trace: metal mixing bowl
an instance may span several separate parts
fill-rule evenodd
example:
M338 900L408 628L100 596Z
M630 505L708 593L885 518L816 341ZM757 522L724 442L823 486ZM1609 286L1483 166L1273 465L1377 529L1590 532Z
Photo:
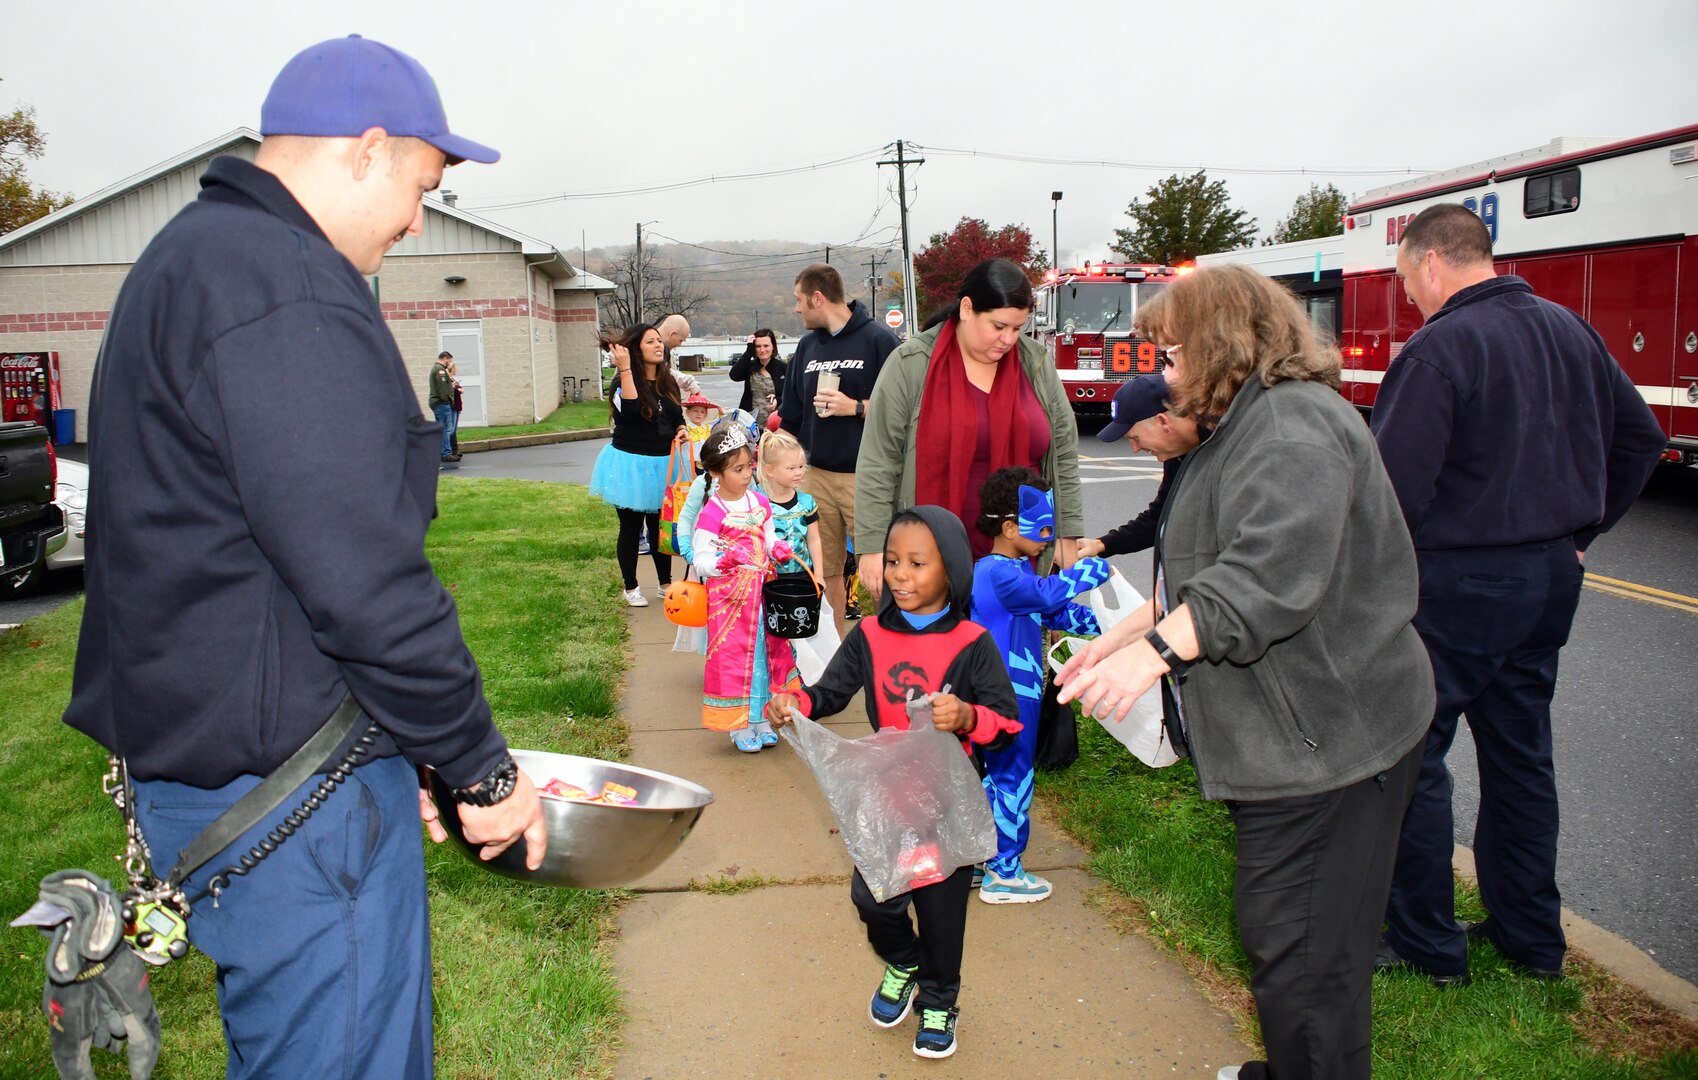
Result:
M714 795L702 786L667 774L607 761L576 756L513 749L513 758L539 787L555 778L597 794L609 780L637 791L637 803L628 807L545 798L541 800L548 829L548 848L542 865L533 872L526 867L523 840L487 863L477 858L478 849L464 840L450 789L433 770L430 774L432 794L441 812L440 818L456 845L474 862L494 872L521 881L581 889L621 887L633 883L654 870L680 846Z

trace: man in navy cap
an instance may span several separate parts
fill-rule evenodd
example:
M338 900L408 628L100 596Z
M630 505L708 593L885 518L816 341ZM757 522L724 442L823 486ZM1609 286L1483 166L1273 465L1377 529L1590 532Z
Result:
M1121 385L1111 403L1111 422L1098 432L1097 439L1110 444L1125 438L1136 450L1150 453L1163 464L1163 478L1154 499L1139 515L1101 537L1079 540L1080 557L1106 557L1137 552L1153 547L1159 516L1184 455L1197 447L1210 432L1191 418L1179 416L1167 410L1169 391L1163 374L1142 375Z
M95 513L87 553L87 601L67 722L125 758L135 783L135 812L161 874L195 835L306 743L348 694L381 731L374 747L304 825L213 902L194 905L188 937L216 962L230 1077L431 1076L431 980L420 814L442 840L436 808L421 797L415 765L433 767L454 791L463 828L488 859L523 838L533 868L547 846L538 797L495 726L452 602L422 550L435 502L441 428L425 417L368 282L393 244L423 229L422 199L450 163L498 160L498 153L450 131L433 81L415 59L356 35L311 46L284 66L261 109L262 144L253 162L221 156L204 173L201 195L150 243L117 297L94 378L89 459ZM301 800L304 789L187 881L191 897Z

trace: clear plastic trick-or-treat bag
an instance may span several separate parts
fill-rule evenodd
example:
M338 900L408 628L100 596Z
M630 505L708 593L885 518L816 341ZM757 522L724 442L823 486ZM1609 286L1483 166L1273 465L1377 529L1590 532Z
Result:
M960 867L983 861L997 854L997 838L987 798L974 766L957 738L925 723L906 731L886 728L862 739L845 739L804 716L792 713L793 723L782 729L786 739L812 771L830 805L851 858L875 899L880 902L918 887L940 881Z

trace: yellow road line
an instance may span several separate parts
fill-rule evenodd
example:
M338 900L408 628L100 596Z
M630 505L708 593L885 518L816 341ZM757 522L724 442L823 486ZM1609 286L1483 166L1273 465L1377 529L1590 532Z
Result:
M1690 603L1680 603L1643 592L1601 583L1605 579L1593 580L1589 574L1585 586L1598 592L1666 607L1689 614L1698 615L1698 602ZM1653 593L1659 590L1648 590Z
M1634 583L1588 572L1586 576L1588 580L1602 582L1615 587L1656 596L1687 604L1698 605L1698 598Z

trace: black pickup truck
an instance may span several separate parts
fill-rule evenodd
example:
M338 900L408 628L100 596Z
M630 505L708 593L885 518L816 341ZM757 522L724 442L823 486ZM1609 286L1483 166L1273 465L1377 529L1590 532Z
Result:
M38 582L45 572L45 559L68 541L61 510L55 501L56 462L45 427L31 422L0 423L0 599L19 594Z

